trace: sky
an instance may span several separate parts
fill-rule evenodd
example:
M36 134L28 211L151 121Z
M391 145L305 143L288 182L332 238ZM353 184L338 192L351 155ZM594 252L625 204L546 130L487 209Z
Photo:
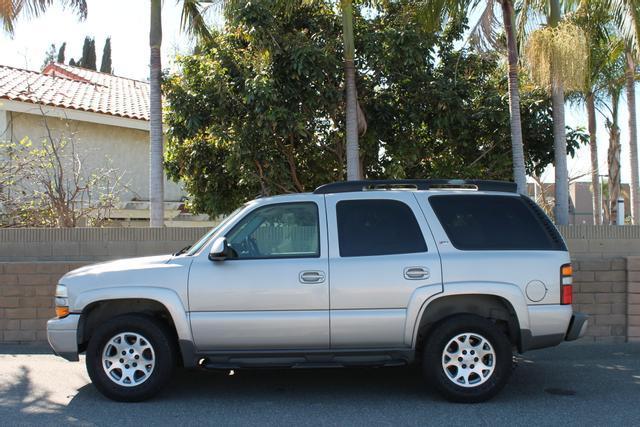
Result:
M72 12L55 5L37 19L19 20L13 37L0 32L0 64L40 71L47 50L52 43L58 47L66 41L66 58L80 58L85 35L94 37L96 42L97 60L99 65L105 38L111 37L113 69L116 75L142 80L148 80L149 36L149 0L88 0L88 18L80 23ZM172 59L179 53L186 53L190 47L188 38L179 32L180 8L176 0L165 0L163 7L163 43L162 50L163 68L176 69ZM622 97L620 109L622 181L629 182L630 170L627 100ZM589 173L590 169L589 146L581 148L574 159L569 158L569 176L573 177ZM600 173L606 175L608 136L602 116L598 120L598 141ZM580 126L586 129L586 113L582 107L566 105L566 124L573 127ZM548 168L543 177L546 182L553 182L553 168ZM640 100L640 91L636 90L636 98ZM585 176L580 181L588 181L590 176ZM212 21L218 18L211 16Z

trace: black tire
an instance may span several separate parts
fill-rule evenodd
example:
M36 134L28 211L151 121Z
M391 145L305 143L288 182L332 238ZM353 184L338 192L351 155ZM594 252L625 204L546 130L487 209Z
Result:
M86 354L86 365L89 376L96 388L105 396L116 401L135 402L148 399L158 393L169 380L173 374L176 364L176 352L173 335L165 324L147 316L136 314L120 315L98 326L90 338ZM138 334L150 344L153 350L155 365L146 379L138 385L128 386L120 385L110 378L103 367L102 357L106 347L110 340L117 335L125 332ZM122 375L123 371L116 371L114 375Z
M476 403L488 400L497 394L507 382L512 372L512 347L508 338L500 328L490 321L481 317L468 314L464 314L451 317L436 325L425 343L423 358L423 372L426 378L444 398L450 401L462 403ZM456 368L452 368L449 375L443 366L444 350L456 336L467 333L479 335L489 342L495 354L495 358L492 372L483 379L475 373L469 376L473 381L468 381L467 386L462 386L455 383L449 376L458 376ZM468 383L479 382L476 386Z

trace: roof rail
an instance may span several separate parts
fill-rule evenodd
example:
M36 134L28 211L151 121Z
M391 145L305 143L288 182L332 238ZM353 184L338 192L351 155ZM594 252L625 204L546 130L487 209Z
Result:
M375 190L392 190L403 189L418 190L441 189L466 189L484 191L513 192L517 192L517 185L513 182L490 180L473 180L451 179L401 179L397 180L367 180L345 181L331 183L323 185L315 189L314 194L322 194L352 192L368 191Z

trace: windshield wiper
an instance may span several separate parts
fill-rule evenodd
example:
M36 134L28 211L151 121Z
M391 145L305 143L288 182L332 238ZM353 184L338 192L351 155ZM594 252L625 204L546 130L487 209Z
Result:
M178 256L183 254L189 250L192 246L193 245L189 245L181 249L172 255L174 256Z

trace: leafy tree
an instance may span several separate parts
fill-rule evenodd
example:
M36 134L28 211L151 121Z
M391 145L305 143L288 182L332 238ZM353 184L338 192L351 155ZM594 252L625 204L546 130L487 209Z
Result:
M80 67L96 71L96 59L95 40L88 36L86 36L83 45L82 56L79 62Z
M107 158L104 165L87 172L83 166L85 159L79 154L75 135L71 132L55 132L50 129L46 115L42 114L42 120L47 136L38 141L32 141L26 137L18 142L10 141L0 142L0 204L3 208L3 215L8 220L0 222L0 226L41 227L74 227L84 224L92 226L100 226L109 216L109 212L118 204L118 195L124 188L121 172L111 167Z
M103 50L100 71L106 73L113 74L111 55L111 44L110 37L107 37Z
M65 58L66 42L63 42L58 51L56 62L60 63L64 63L65 62Z
M69 62L69 65L72 66L79 66L79 65L72 57Z
M166 164L170 178L183 181L192 197L192 209L212 215L227 212L258 194L308 191L321 184L345 178L344 104L340 87L343 78L341 22L327 3L311 2L301 4L290 14L274 0L253 3L233 14L224 33L215 33L211 41L202 44L197 54L178 59L183 71L168 77L163 88L167 100L168 148ZM409 19L400 4L392 3L365 17L359 7L354 10L355 47L358 52L359 99L368 118L368 131L360 141L363 172L369 178L395 178L476 177L504 179L512 175L510 117L506 78L496 57L453 48L465 30L462 22L452 22L442 34L435 35ZM538 172L553 160L553 128L549 96L539 90L523 94L522 113L526 165L531 174ZM568 134L570 151L587 139L583 133L571 130Z
M514 1L510 0L419 0L414 3L415 9L415 17L429 29L438 31L451 17L455 18L467 14L478 14L479 16L473 27L470 37L471 44L483 50L502 50L504 42L498 35L498 30L503 28L506 42L506 56L508 67L508 86L513 165L513 178L518 187L518 192L526 194L527 190L521 119L519 77L519 56L515 23ZM496 6L500 7L502 23L497 19Z

